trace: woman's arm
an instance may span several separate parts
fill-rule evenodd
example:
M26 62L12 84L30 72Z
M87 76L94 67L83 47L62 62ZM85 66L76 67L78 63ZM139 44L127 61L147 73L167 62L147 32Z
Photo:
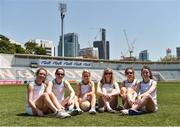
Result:
M53 85L52 81L49 81L45 84L47 84L46 91L49 95L52 91L52 87Z
M137 92L135 93L138 93L140 88L140 81L138 79L135 84L132 88L133 89Z
M81 87L79 82L76 86L77 92L77 97L80 98L81 96Z
M124 81L120 83L120 95L121 97L125 95L126 91L127 91L125 87L125 81Z
M34 91L33 93L34 89L34 86L30 83L28 86L28 102L33 111L39 116L42 116L43 114L43 112L39 109L37 108L33 100L33 95Z
M105 96L106 95L102 92L101 85L102 85L101 82L98 82L97 87L97 95L101 96Z

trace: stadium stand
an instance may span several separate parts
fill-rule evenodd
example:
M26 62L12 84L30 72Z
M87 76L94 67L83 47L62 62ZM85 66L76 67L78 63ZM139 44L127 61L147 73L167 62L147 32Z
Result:
M25 54L27 55L15 54L16 55L8 54L0 54L0 84L17 84L26 83L34 80L34 75L36 71L39 67L45 67L48 71L48 77L46 77L50 80L54 78L54 73L56 69L56 68L61 67L65 68L66 74L65 79L69 80L70 81L80 81L81 79L81 74L84 68L85 69L89 69L91 72L92 76L92 80L96 82L100 80L103 72L104 67L109 67L113 69L115 76L116 80L119 82L125 79L124 71L126 67L132 66L135 70L135 75L137 79L141 80L141 75L140 71L142 66L146 64L146 65L150 66L153 72L153 75L156 80L161 81L180 81L180 62L171 62L167 63L157 62L128 62L97 60L71 58L51 57L47 56L29 55ZM35 67L37 66L31 66L32 61L37 63L38 68Z
M168 81L175 81L173 80L177 81L180 80L180 71L158 71L162 74L160 75L163 75L164 79Z

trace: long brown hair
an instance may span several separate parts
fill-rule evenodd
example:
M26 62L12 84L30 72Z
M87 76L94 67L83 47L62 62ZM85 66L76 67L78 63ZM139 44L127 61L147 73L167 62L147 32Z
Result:
M125 73L126 76L128 71L128 70L132 70L132 72L135 79L134 70L134 68L132 67L128 67L126 68L124 73Z
M65 77L65 72L64 68L60 67L56 69L55 74L60 70L62 70L64 74Z
M112 85L114 81L114 77L112 69L108 68L105 68L102 76L102 79L100 80L101 84L103 84L107 82L105 76L106 71L107 72L111 72L112 73L110 81L110 82Z
M147 69L148 70L150 74L149 78L152 79L153 79L152 71L151 70L149 66L145 65L144 65L141 70L141 76L144 69Z

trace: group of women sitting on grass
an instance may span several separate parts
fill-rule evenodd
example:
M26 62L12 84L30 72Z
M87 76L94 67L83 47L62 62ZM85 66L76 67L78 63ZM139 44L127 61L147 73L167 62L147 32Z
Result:
M104 69L103 76L102 74L102 79L98 82L97 86L97 90L95 93L95 87L94 83L91 79L91 73L87 70L83 70L82 75L82 81L77 84L77 91L76 95L74 90L68 81L64 79L65 73L65 69L61 68L56 69L55 73L55 77L52 81L46 80L47 74L47 69L43 68L38 69L36 73L36 79L28 85L27 99L26 108L26 113L30 115L44 116L50 114L56 117L65 118L76 115L81 114L88 111L91 114L96 114L96 111L101 112L105 112L115 113L119 111L123 114L132 115L138 115L144 113L154 112L157 111L157 99L156 90L157 84L155 80L153 80L152 73L148 66L143 66L141 70L142 82L135 79L134 69L131 67L126 68L125 73L127 80L123 81L120 86L114 79L114 75L112 69L108 68ZM118 97L122 97L122 105L118 105ZM98 99L96 102L96 94ZM64 91L67 90L67 92Z

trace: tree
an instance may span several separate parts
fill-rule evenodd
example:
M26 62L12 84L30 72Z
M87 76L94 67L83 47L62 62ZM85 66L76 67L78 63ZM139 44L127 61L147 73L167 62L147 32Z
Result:
M0 34L0 40L4 40L9 42L9 38L8 38L5 36Z
M0 53L12 54L17 53L25 53L24 47L23 49L20 45L19 45L12 43L11 43L9 39L3 35L0 35L0 45L1 49L0 47Z
M170 56L166 56L162 58L160 58L161 63L162 62L170 62L177 61L177 60L176 56L172 55L168 55Z
M20 46L22 45L19 45L15 44L14 47L15 45L16 53L24 54L25 53L25 49Z
M6 36L0 35L0 45L1 49L0 47L0 53L4 53L11 54L15 53L15 47L8 41L10 40L5 37Z
M24 51L28 54L35 54L35 48L39 45L37 43L28 41L25 45L26 51Z
M33 54L42 55L46 55L46 53L45 49L39 46L38 45L38 44L34 42L29 41L25 44L26 50L25 52L29 54Z
M36 47L36 49L35 53L39 55L46 55L46 50L44 48L40 47Z
M45 55L46 55L46 51L45 48L43 48L39 46L38 45L37 43L28 41L25 45L25 49L20 46L22 45L15 44L10 42L9 38L8 38L5 36L0 34L0 53L12 54L17 53L23 54L25 53L30 54Z

